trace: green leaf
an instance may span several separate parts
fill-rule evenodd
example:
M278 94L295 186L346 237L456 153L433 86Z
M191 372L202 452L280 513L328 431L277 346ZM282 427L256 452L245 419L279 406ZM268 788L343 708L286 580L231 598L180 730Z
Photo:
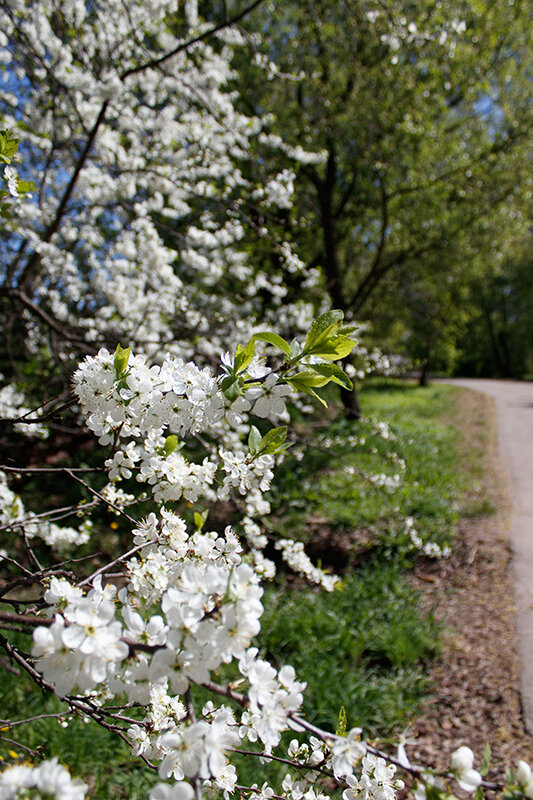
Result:
M17 189L20 195L25 194L36 190L36 186L34 182L18 179L17 185Z
M263 455L275 453L282 447L285 442L287 431L287 426L282 426L272 429L262 438L256 455Z
M10 131L4 130L0 132L0 161L6 164L9 164L15 156L18 149L19 139L15 138Z
M347 357L352 351L356 344L356 342L350 338L341 335L337 335L324 340L322 340L306 351L306 355L311 355L328 360L338 360Z
M164 443L164 449L165 457L168 457L171 453L175 451L178 445L178 440L179 442L177 435L172 434L167 436Z
M339 736L345 737L347 732L347 717L346 712L344 706L341 706L339 713L335 734Z
M252 340L255 341L262 341L273 345L277 347L283 351L290 358L290 347L288 343L281 337L275 333L265 332L261 332L253 335Z
M201 532L204 526L209 514L209 510L206 510L202 512L194 512L193 519L194 517L194 522L197 531Z
M300 348L299 343L297 339L293 339L290 344L290 349L289 356L291 360L294 360L298 355L300 351Z
M304 351L306 351L323 338L327 331L330 336L330 328L332 333L334 328L335 332L342 322L344 316L342 311L338 310L330 310L314 320L307 335L304 346Z
M483 786L478 786L475 792L475 800L483 800L484 796Z
M325 407L327 407L327 403L322 399L312 387L301 382L293 377L294 378L287 378L286 382L291 384L296 390L313 396L316 399Z
M221 388L224 395L231 403L242 394L242 390L243 382L241 378L235 375L228 375L221 381Z
M441 800L444 793L436 787L427 783L425 784L426 796L426 800Z
M239 345L235 354L234 363L234 372L237 374L244 372L251 362L255 354L255 342L252 338L245 347L241 348Z
M117 344L117 346L114 357L114 364L115 372L117 379L121 378L125 375L127 368L128 363L131 352L131 347L127 348L122 348L120 344Z
M309 387L320 387L325 385L329 382L329 378L322 376L311 370L307 370L296 373L290 380L297 380L299 383Z
M487 774L489 770L491 757L491 751L490 744L487 742L485 746L481 764L479 772L483 777Z
M324 376L329 377L330 380L346 389L351 390L353 386L352 382L343 370L338 365L332 364L317 364L310 367L316 372Z
M259 451L262 439L260 431L254 426L251 426L248 439L248 447L251 455L255 456Z
M344 326L339 329L339 334L345 335L347 336L353 333L361 330L361 326Z

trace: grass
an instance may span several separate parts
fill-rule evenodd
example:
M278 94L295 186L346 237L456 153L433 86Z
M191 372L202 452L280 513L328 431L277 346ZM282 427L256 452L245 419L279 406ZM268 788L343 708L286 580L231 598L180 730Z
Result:
M454 388L440 385L424 389L406 384L378 383L361 392L361 402L366 422L348 421L340 417L318 433L318 447L302 460L289 456L277 474L272 493L273 505L281 511L275 523L275 531L307 541L312 530L307 521L317 517L333 530L348 532L359 529L370 531L377 546L406 550L403 519L412 518L423 540L445 546L450 543L460 511L459 499L464 488L464 477L458 472L457 433L439 420L449 404ZM387 422L389 428L382 432L380 422Z
M314 724L330 730L335 728L341 706L345 708L350 726L362 726L368 736L385 735L402 726L414 713L427 686L420 669L420 663L435 656L438 649L438 636L435 621L420 616L417 600L397 565L370 562L360 571L346 576L340 588L331 593L297 589L286 591L283 587L271 588L266 597L260 642L262 653L276 664L290 663L307 683L305 715Z

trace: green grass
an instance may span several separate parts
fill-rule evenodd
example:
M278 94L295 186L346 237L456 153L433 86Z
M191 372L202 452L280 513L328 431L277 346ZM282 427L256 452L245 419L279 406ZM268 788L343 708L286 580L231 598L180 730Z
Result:
M437 627L433 620L420 615L417 597L408 585L397 564L370 562L360 571L347 575L338 589L331 593L307 589L284 591L283 587L271 588L266 597L260 640L262 653L278 665L292 663L301 678L307 681L305 708L306 717L315 724L330 730L335 727L341 705L345 708L350 726L362 726L367 736L385 735L402 726L415 713L427 684L420 670L420 664L435 656L438 649Z
M311 449L306 457L300 461L289 456L277 474L272 492L273 505L280 510L280 517L275 523L275 531L307 541L314 530L308 524L309 517L323 519L331 529L341 531L364 529L371 532L376 544L406 550L402 519L411 516L424 541L433 541L444 547L450 543L460 509L459 499L464 488L456 451L457 433L439 421L449 402L453 388L441 385L424 389L406 384L388 383L371 386L361 393L361 402L366 421L348 421L340 417L313 436L322 449ZM388 422L391 438L384 438L373 419ZM378 485L385 478L395 480L399 475L399 485L395 488ZM377 484L365 477L373 474L379 476ZM405 463L404 470L395 455Z

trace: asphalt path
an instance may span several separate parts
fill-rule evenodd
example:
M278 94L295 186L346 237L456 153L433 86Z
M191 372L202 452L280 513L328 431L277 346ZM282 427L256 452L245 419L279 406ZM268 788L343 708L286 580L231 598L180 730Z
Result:
M499 450L503 465L507 470L510 490L511 510L510 540L513 553L512 561L515 579L515 602L517 614L517 628L519 639L519 651L522 665L521 684L522 707L525 727L529 733L533 733L533 383L505 380L467 379L452 379L450 383L485 393L494 398L497 410Z

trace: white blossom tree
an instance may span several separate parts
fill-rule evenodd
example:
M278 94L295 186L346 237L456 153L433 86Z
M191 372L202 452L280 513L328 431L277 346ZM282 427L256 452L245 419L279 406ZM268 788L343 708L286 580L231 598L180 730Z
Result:
M274 209L289 203L293 172L286 166L259 186L250 184L247 162L266 143L294 162L317 158L262 136L262 122L237 113L229 90L231 48L241 40L234 26L258 1L213 29L198 22L196 5L188 2L184 15L166 0L97 3L20 0L2 4L3 126L20 130L22 161L17 173L3 170L11 202L2 249L7 384L0 396L3 423L34 439L48 435L47 421L64 413L70 426L77 420L88 445L60 463L35 466L36 444L31 465L14 459L0 471L0 526L5 536L0 617L5 631L34 630L31 652L2 632L0 642L10 665L25 672L44 692L56 694L68 714L77 714L119 736L159 779L150 800L199 800L203 794L324 800L332 781L343 789L343 798L392 799L403 786L398 767L418 783L420 796L447 797L456 778L463 790L503 789L505 784L484 784L469 747L455 751L449 769L437 774L409 763L403 744L392 755L363 740L360 729L327 731L312 726L301 713L305 685L289 664L276 669L254 647L262 612L262 580L274 574L260 522L271 511L265 495L287 444L286 403L301 393L320 399L320 389L332 382L349 390L352 383L337 363L353 353L357 328L344 326L342 311L326 311L310 324L310 309L284 309L279 321L307 333L289 341L271 330L257 329L257 292L265 287L278 310L286 291L280 276L266 272L246 256L244 225L255 226L259 238L270 235L262 216L247 218L245 198ZM0 800L26 797L83 798L87 788L54 759L6 768L0 774ZM129 529L123 550L91 567L75 558L75 547L92 539L91 525L102 510L112 509ZM44 475L83 487L84 496L53 510L35 511L13 488L11 476ZM252 759L281 760L288 768L281 787L240 784L233 756L244 751ZM45 385L40 409L32 410L11 380L34 369L40 383L66 374L73 384L50 402ZM312 563L298 544L281 538L275 545L290 566L329 591L337 579ZM505 783L507 793L533 795L529 765L522 762ZM210 526L211 512L230 498L236 510L232 525ZM288 242L273 241L287 272L302 270ZM0 154L10 170L9 137L5 133ZM286 731L295 732L287 750L278 750ZM194 700L198 686L209 693L209 701ZM35 183L31 198L19 178ZM2 720L8 728L33 720ZM53 435L72 433L56 423ZM219 682L226 666L235 676Z

